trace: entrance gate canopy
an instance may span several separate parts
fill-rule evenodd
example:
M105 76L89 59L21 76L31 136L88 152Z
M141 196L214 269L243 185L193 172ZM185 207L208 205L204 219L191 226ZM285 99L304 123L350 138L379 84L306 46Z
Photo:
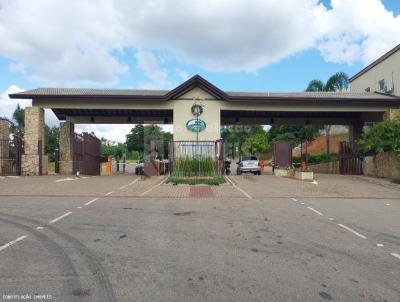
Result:
M88 124L93 123L114 124L118 123L129 124L173 124L174 141L217 141L220 137L221 125L241 124L308 124L331 125L349 125L353 132L351 137L356 139L360 135L364 122L382 122L385 113L400 109L400 97L371 92L356 93L340 92L309 92L287 93L251 92L231 92L222 90L198 75L197 75L171 90L92 89L70 88L40 88L9 95L14 99L32 99L32 107L39 110L29 110L26 119L40 120L39 123L26 123L29 135L35 139L25 137L25 141L33 141L43 133L43 108L51 108L61 122L68 125L62 127L67 141L63 145L69 147L68 135L73 132L74 124ZM201 121L201 131L191 131L187 123L193 119ZM194 105L203 108L196 117L193 112ZM60 155L71 152L60 148ZM73 157L67 154L65 158ZM31 154L32 159L37 155Z

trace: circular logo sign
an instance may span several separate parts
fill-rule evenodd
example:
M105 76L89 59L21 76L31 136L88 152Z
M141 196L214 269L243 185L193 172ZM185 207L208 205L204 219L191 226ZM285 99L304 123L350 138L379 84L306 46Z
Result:
M203 131L206 127L206 125L205 121L198 119L191 119L193 120L189 120L186 124L186 128L190 131L195 132L199 132Z

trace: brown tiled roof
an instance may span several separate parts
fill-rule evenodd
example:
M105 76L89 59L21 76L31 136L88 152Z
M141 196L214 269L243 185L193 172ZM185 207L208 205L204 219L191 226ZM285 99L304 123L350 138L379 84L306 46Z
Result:
M21 99L38 99L45 98L55 100L59 98L65 98L71 100L78 99L82 100L95 98L146 101L166 101L170 99L175 99L195 87L199 87L212 95L216 99L231 102L294 102L298 101L321 102L383 102L400 103L400 98L393 96L375 92L363 92L359 93L347 92L291 92L287 93L281 92L226 92L221 90L198 75L196 75L177 87L171 90L146 90L124 89L102 89L80 88L39 88L14 94L10 94L10 98Z

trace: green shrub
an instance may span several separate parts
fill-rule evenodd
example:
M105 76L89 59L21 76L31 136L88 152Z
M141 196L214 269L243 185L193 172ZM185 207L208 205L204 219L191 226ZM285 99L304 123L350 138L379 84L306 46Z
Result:
M174 176L170 176L167 181L167 183L180 184L196 185L200 184L215 185L219 185L223 183L225 183L225 179L222 175L218 175L211 178L187 178Z
M338 155L339 154L333 153L328 153L330 154L325 153L324 154L312 155L309 156L308 160L308 164L312 165L313 164L317 164L326 163L339 160ZM301 157L293 157L293 163L301 163Z
M213 157L209 156L185 156L183 157L177 158L173 160L173 176L183 177L184 176L212 176L218 174L217 161Z
M400 172L400 116L398 116L392 120L387 120L380 123L374 125L368 132L364 133L362 137L359 142L359 146L362 151L366 154L374 154L386 152L394 152L396 156L397 162L397 168Z

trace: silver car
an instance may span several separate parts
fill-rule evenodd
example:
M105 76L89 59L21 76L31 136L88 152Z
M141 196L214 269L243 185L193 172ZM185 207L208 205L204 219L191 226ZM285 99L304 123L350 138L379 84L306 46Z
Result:
M261 173L261 169L259 163L259 162L256 156L245 156L238 162L237 161L238 166L237 169L237 175L241 175L243 173L252 173L256 175L260 175Z

